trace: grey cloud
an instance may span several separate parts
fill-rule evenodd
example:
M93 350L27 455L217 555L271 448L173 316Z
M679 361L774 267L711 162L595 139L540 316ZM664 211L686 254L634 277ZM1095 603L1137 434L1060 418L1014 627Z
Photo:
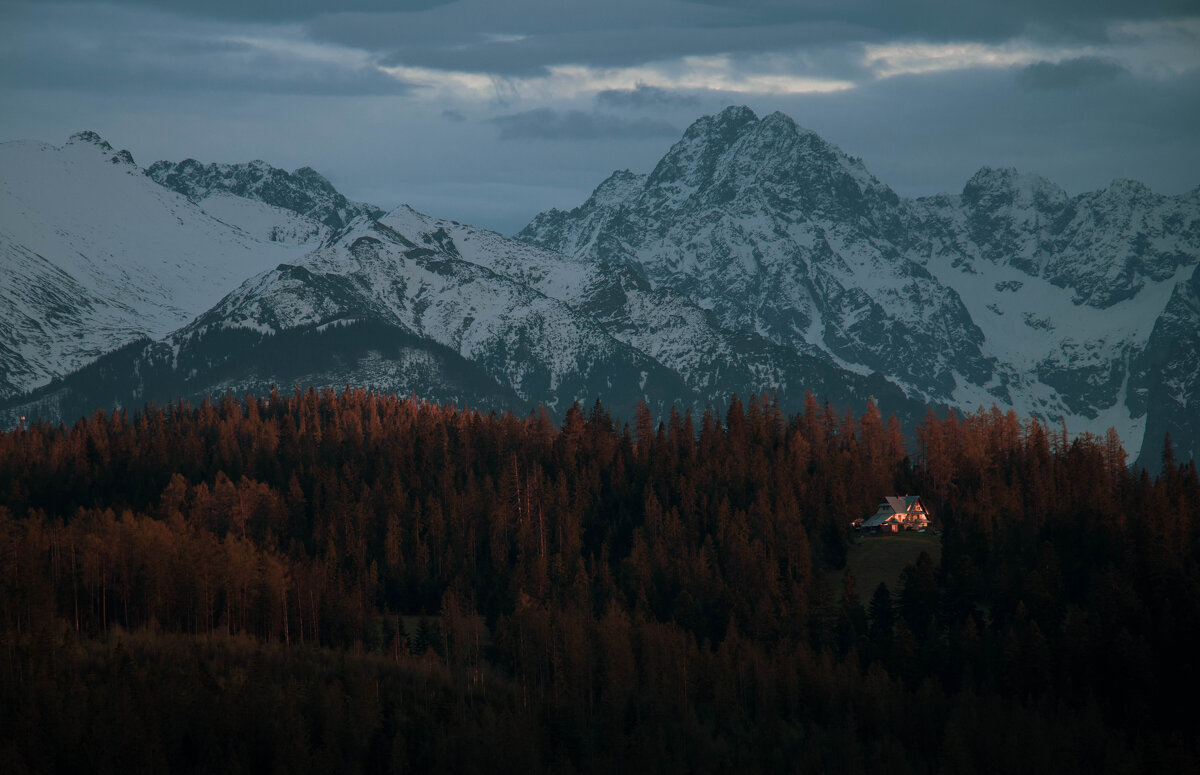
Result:
M1181 193L1200 184L1200 146L1193 141L1200 133L1200 74L1170 80L1142 79L1132 75L1095 83L1089 90L1032 90L1023 87L1005 70L942 73L919 79L894 79L866 84L851 92L750 102L758 114L778 108L854 156L861 156L869 169L902 196L960 192L964 184L980 166L1014 166L1022 171L1045 176L1074 194L1103 187L1116 177L1138 179L1160 193Z
M730 55L736 63L774 53L800 59L790 65L811 77L856 80L868 75L861 60L861 44L905 40L996 40L1024 33L1052 39L1102 36L1104 19L1155 17L1189 12L1184 0L1089 0L1019 0L1015 5L977 0L863 0L855 2L756 0L609 0L603 3L564 3L559 0L418 0L398 4L376 0L247 3L242 0L216 0L212 3L180 0L114 0L115 6L69 6L56 2L35 4L0 1L0 9L18 9L20 17L38 18L41 24L81 25L70 20L81 13L98 18L126 18L134 28L186 30L208 18L300 21L309 39L367 51L381 64L488 73L501 77L544 74L550 66L568 64L613 67L676 62L683 56ZM386 93L399 87L371 72L335 72L331 69L294 80L298 94L344 88L361 93ZM91 61L73 60L70 45L64 53L84 87L95 81L94 72L106 72L115 78L127 73L94 56ZM290 89L283 67L267 63L268 78L248 71L242 82L255 89ZM239 89L235 79L211 78L233 67L228 60L182 80L222 82ZM102 25L89 33L103 49L110 31ZM114 55L136 63L137 48L124 47ZM143 67L134 83L155 77ZM177 74L183 66L167 63L164 71ZM54 45L40 55L49 59ZM107 17L93 8L109 8Z
M1002 39L1031 28L1054 29L1072 34L1095 35L1103 28L1097 22L1110 19L1168 18L1195 14L1195 0L933 0L854 0L846 3L827 0L612 0L602 3L563 3L559 0L511 0L474 3L470 0L193 0L108 0L109 4L209 19L293 21L352 14L396 15L421 24L422 17L438 20L448 34L463 31L465 43L473 32L537 32L649 27L658 29L667 37L679 30L715 26L730 30L741 27L771 27L779 25L830 25L862 28L895 35L941 38ZM21 5L13 0L0 0L0 8ZM40 0L44 3L68 4L79 0Z
M215 91L284 94L346 95L350 94L395 95L406 93L411 87L371 67L298 56L283 49L255 45L251 40L263 30L238 28L222 23L194 23L180 28L169 15L143 15L109 7L86 7L69 11L51 6L15 17L0 35L0 86L10 89L36 89L125 93Z
M446 109L441 112L442 119L456 123L462 123L466 121L466 118L461 111L452 109Z
M499 4L482 0L460 0L455 4L415 13L351 13L321 16L307 27L315 37L375 51L392 63L513 75L536 73L551 65L569 63L602 66L632 65L690 55L737 54L752 55L801 49L828 50L847 43L857 44L898 40L924 41L969 40L995 42L1030 34L1043 42L1103 40L1110 21L1177 17L1195 14L1194 0L1019 0L1012 4L990 0L864 0L843 3L722 0L623 0L579 5L543 0L516 0ZM817 75L846 75L854 70L854 62L822 63L823 57L813 59Z
M401 95L411 91L411 85L396 80L373 69L353 70L318 65L298 66L294 63L268 56L247 56L244 61L211 67L194 63L190 66L176 60L151 68L116 55L101 62L89 59L85 62L68 58L56 58L37 61L0 51L0 85L8 89L106 92L127 94L161 92L219 92L337 96L356 95Z
M872 29L825 22L764 26L728 26L715 20L662 22L658 24L602 25L541 25L535 30L521 27L519 18L507 23L475 20L472 29L456 26L434 14L419 14L410 16L350 15L322 18L311 23L307 29L318 39L378 52L382 64L489 73L505 76L541 75L552 65L576 64L600 67L620 67L675 60L681 57L718 55L757 56L806 48L819 53L808 62L815 76L843 77L847 71L860 72L858 56L827 54L837 42L883 41Z
M1017 82L1029 89L1064 89L1113 80L1128 71L1114 60L1096 57L1082 57L1054 63L1050 62L1038 62L1024 68L1017 73Z
M695 6L726 9L758 24L794 23L798 21L834 20L847 24L872 28L892 36L918 37L929 40L964 38L976 40L998 40L1031 30L1051 31L1056 36L1091 38L1103 36L1106 21L1160 19L1194 15L1197 8L1192 0L1009 0L858 0L848 2L830 2L826 0L682 0Z
M591 113L577 110L559 111L544 108L493 117L489 121L499 127L500 139L585 140L619 137L630 138L673 137L680 135L680 130L665 121L647 118L627 119L599 113Z
M597 104L610 107L646 109L687 107L692 108L699 106L700 100L692 94L639 84L633 89L617 89L601 91L595 97Z
M355 11L366 12L409 12L424 11L454 2L456 0L205 0L201 2L194 0L106 0L111 5L150 10L201 18L246 21L292 21L308 19L324 14ZM77 4L80 0L39 0L46 4ZM0 0L0 8L23 5L12 0Z

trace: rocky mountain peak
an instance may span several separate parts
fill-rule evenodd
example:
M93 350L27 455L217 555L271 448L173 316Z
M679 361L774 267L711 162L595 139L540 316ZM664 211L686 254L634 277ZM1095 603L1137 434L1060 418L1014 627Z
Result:
M334 229L340 229L360 215L380 216L383 211L371 205L350 201L336 190L329 181L310 167L304 167L290 173L259 160L241 164L202 164L190 158L180 162L159 161L148 167L147 174L155 181L196 201L215 193L222 192L255 200L299 214Z
M793 127L801 129L794 119L781 111L776 110L761 120L765 125L780 125Z
M748 106L728 106L716 115L703 117L694 122L685 135L693 131L720 137L735 137L747 127L756 124L759 120L756 114Z
M100 136L97 132L90 130L83 130L73 134L68 138L67 145L75 145L88 144L96 146L102 150L107 152L112 150L112 146Z
M316 189L336 194L336 190L329 180L314 169L308 166L304 166L296 170L293 174L297 179L301 180Z
M113 165L124 168L128 174L141 174L142 170L137 165L130 151L126 149L114 151L113 146L94 130L82 130L71 135L60 150L68 151L87 157L104 160Z
M1058 208L1066 204L1069 198L1062 188L1038 175L1022 173L1012 167L995 168L984 165L965 185L963 191L964 203L973 208L991 210L1012 206L1031 206L1041 210Z
M696 187L711 179L720 159L743 135L748 129L758 124L758 117L746 106L732 106L715 115L702 117L689 126L682 137L667 153L650 174L647 181L650 186L676 186Z
M1101 192L1101 198L1106 199L1122 200L1131 203L1135 203L1155 197L1152 190L1142 182L1123 178L1112 180L1108 187Z
M615 172L597 186L586 203L596 207L618 205L627 200L645 183L646 176L636 174L628 170L621 170Z
M762 119L755 128L755 133L764 139L773 140L777 142L794 142L801 138L812 145L824 148L834 148L816 133L800 125L791 117L779 111L775 111Z
M862 163L778 111L760 120L747 107L729 107L717 115L704 117L693 123L645 180L646 195L654 201L654 209L691 206L745 209L755 207L753 201L766 200L774 210L791 213L815 212L862 213L891 208L899 201L893 192L870 175Z

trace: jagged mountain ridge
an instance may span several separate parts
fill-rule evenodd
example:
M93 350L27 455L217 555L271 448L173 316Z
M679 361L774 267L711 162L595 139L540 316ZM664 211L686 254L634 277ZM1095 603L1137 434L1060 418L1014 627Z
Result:
M779 112L760 119L747 108L734 107L695 122L648 175L616 172L581 205L570 211L553 210L537 215L518 237L593 262L628 262L656 289L671 289L712 312L724 330L757 334L789 350L824 358L849 372L879 372L897 381L914 399L969 409L994 403L1051 420L1065 419L1072 430L1100 432L1113 425L1136 453L1147 433L1166 424L1167 413L1188 412L1194 383L1181 375L1167 407L1143 398L1165 364L1182 374L1196 354L1180 325L1157 325L1200 259L1200 189L1177 197L1157 196L1140 184L1121 180L1104 190L1072 197L1042 178L984 167L959 194L911 200L899 197L854 159ZM1175 437L1189 456L1200 451L1193 433ZM1185 320L1188 304L1180 300L1171 307Z
M297 214L334 230L343 228L360 216L378 217L384 214L383 210L373 205L351 201L335 189L328 180L310 167L302 167L290 173L259 160L241 164L202 163L190 158L177 163L158 161L148 167L145 173L154 181L199 203L215 196L228 195L256 201Z

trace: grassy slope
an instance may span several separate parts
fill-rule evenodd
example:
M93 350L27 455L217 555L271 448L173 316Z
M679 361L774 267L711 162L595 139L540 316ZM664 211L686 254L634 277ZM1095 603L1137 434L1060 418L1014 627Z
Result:
M899 579L902 571L909 563L914 563L922 551L928 552L936 565L941 557L941 536L933 533L904 532L896 535L866 535L858 537L848 550L847 563L853 573L858 593L865 605L881 581L885 583L894 595L899 591ZM842 571L830 573L827 579L836 600L841 600Z

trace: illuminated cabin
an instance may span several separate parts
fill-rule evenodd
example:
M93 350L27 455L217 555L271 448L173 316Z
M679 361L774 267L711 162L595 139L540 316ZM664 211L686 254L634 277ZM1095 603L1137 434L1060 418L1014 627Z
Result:
M904 530L924 530L929 524L928 514L919 496L887 496L872 516L853 522L856 529L884 533L898 533Z

